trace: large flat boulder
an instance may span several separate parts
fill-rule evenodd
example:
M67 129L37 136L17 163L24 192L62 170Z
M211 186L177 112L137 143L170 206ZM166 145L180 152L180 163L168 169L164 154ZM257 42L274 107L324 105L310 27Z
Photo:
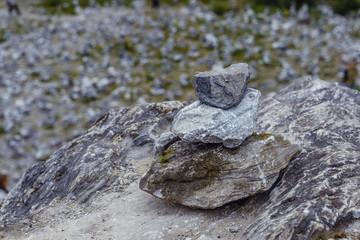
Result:
M352 231L351 224L357 222L360 205L360 189L358 185L360 181L360 93L355 90L341 86L337 83L330 83L308 77L297 80L274 96L263 101L259 108L258 131L267 131L283 135L292 142L300 145L303 150L289 165L279 185L270 193L268 197L254 213L258 215L246 229L246 239L308 239L333 230L339 231L350 236ZM351 232L346 234L345 230Z
M46 161L40 162L29 169L16 187L12 189L2 204L0 211L0 236L6 239L110 239L159 239L168 240L190 238L194 240L207 239L300 239L345 237L358 240L360 227L360 161L360 92L336 84L310 78L304 78L295 81L276 95L261 102L259 107L257 132L264 132L280 135L301 147L302 151L295 157L283 171L283 175L272 188L265 192L212 210L196 210L158 199L138 189L139 179L146 171L152 162L154 142L162 133L168 132L174 116L185 105L178 102L139 105L123 109L113 109L102 118L82 136L70 142L57 151Z
M185 105L180 102L165 102L133 106L129 108L114 109L97 120L92 127L83 135L71 141L52 154L47 161L37 163L28 170L20 181L3 202L0 212L0 219L8 216L12 218L23 218L54 201L60 200L81 203L89 203L98 192L112 189L117 191L132 183L140 174L135 170L133 165L145 159L153 159L152 153L154 138L168 131L174 115Z
M182 141L178 141L169 146L152 164L150 168L140 181L140 188L159 198L184 205L192 208L211 209L225 205L227 203L248 197L269 190L278 178L281 170L287 166L293 156L301 150L296 145L292 145L289 141L284 141L282 137L269 134L254 134L246 139L242 145L235 149L227 149L221 144L195 144Z

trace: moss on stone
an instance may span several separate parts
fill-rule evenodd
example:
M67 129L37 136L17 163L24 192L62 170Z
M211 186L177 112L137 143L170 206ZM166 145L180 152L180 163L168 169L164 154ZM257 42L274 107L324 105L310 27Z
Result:
M0 135L3 134L7 133L6 132L2 126L0 126Z
M170 155L175 151L177 150L170 148L162 152L162 154L158 157L158 161L164 166L162 167L167 167L167 165L164 165L171 162L171 160L169 158Z
M221 168L219 164L221 161L217 155L212 151L208 151L208 152L204 154L201 158L196 161L193 161L193 167L198 170L197 171L199 174L198 185L199 183L199 188L203 188L210 185L214 183L216 179L218 179L220 175Z
M265 139L271 136L275 136L271 133L261 133L253 132L252 135L253 136L257 139Z
M321 240L336 239L340 239L347 238L347 234L346 236L345 232L337 230L333 230L329 232L322 232L318 234L318 235L313 238L313 240Z

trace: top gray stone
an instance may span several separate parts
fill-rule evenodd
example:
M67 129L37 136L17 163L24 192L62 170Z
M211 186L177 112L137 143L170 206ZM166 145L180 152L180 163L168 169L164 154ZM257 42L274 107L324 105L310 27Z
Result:
M224 109L228 109L233 107L239 104L243 98L246 92L247 87L250 77L250 71L249 66L245 63L237 63L239 64L234 64L229 67L224 69L216 70L205 72L197 72L191 80L192 85L194 86L196 95L201 103L209 105L215 107Z

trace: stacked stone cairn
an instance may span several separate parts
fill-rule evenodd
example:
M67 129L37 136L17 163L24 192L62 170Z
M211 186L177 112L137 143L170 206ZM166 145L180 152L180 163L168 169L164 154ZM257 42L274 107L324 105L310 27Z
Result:
M191 81L195 89L196 95L199 100L184 109L177 114L172 124L171 131L182 139L192 142L215 143L223 143L225 147L232 148L240 146L244 139L254 132L256 122L258 105L261 94L258 90L247 88L250 77L250 70L247 64L241 63L234 64L225 69L196 73L194 77Z
M256 126L258 104L261 94L258 90L247 88L250 77L250 69L246 63L238 63L224 69L196 73L191 81L194 87L198 100L178 112L175 116L171 126L170 132L163 133L156 142L154 148L155 159L150 168L140 181L140 188L159 198L178 203L194 208L212 209L223 205L229 202L244 198L270 189L277 179L281 170L286 167L291 159L299 150L298 146L291 144L280 136L265 133L259 134L254 133Z

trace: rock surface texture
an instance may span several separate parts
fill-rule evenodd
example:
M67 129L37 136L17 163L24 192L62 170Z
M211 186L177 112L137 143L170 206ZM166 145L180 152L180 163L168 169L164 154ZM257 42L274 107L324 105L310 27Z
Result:
M161 134L159 138L155 140L154 153L155 157L157 157L173 143L181 139L173 133L171 132L166 132L162 134Z
M237 63L239 64L234 64L229 67L225 69L216 70L205 72L197 72L190 82L194 85L196 95L201 103L220 108L224 109L228 109L234 107L239 104L245 95L248 83L250 79L250 71L249 66L245 63Z
M287 166L290 160L295 154L299 152L299 148L295 145L291 145L288 141L284 141L282 137L269 134L253 135L246 139L244 143L239 147L235 149L227 149L221 144L196 144L180 141L174 143L158 158L154 162L149 170L140 181L140 188L159 198L194 208L211 209L222 206L227 203L251 196L255 194L269 190L279 176L279 172Z
M281 134L292 142L300 144L304 151L290 163L279 185L270 193L268 198L256 212L258 215L255 221L247 227L246 237L250 239L308 239L315 236L321 232L326 232L332 229L344 229L359 218L357 214L360 210L360 127L360 93L355 90L308 77L296 81L285 89L279 92L274 98L270 98L262 102L259 111L258 131L266 131Z
M205 104L201 104L199 100L181 110L175 117L171 127L171 131L182 139L191 142L216 143L223 143L225 147L231 148L238 147L246 137L250 136L256 127L257 113L259 100L261 93L257 90L249 88L240 104L230 109L226 110L209 106Z
M295 81L272 98L265 99L259 107L257 132L269 132L283 137L301 146L302 150L289 164L284 170L282 178L269 191L211 210L195 210L158 199L138 189L139 177L144 174L152 162L154 142L162 133L168 132L174 115L184 104L177 102L170 102L158 104L147 104L124 109L110 111L82 136L72 141L54 153L47 161L39 163L30 168L19 183L7 196L2 205L0 212L0 236L4 239L121 239L150 239L177 240L189 238L194 240L207 239L287 239L302 240L323 236L335 238L334 232L350 239L358 239L360 227L360 136L360 92L339 85L309 78L304 78Z
M144 159L151 158L154 138L167 131L174 115L184 105L179 102L139 105L130 108L116 109L112 110L97 120L93 127L88 130L84 135L70 142L58 150L45 162L39 162L30 168L22 179L4 201L0 213L2 217L6 210L12 209L8 213L13 217L24 217L41 207L59 199L72 201L80 203L85 203L92 199L97 191L104 191L110 188L122 188L134 181L137 175L133 165Z

